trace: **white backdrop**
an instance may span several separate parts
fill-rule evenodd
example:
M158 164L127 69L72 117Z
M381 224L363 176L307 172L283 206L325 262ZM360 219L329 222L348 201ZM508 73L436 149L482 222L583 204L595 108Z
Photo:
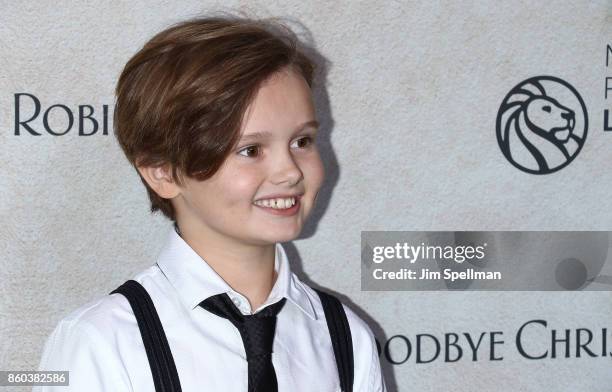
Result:
M527 320L542 319L558 330L588 328L595 332L608 327L608 352L612 352L612 294L607 291L555 292L365 292L360 289L360 232L364 230L607 230L612 227L610 158L612 154L612 133L603 132L603 119L605 78L612 73L606 66L606 45L612 42L612 4L608 1L471 2L271 1L243 1L17 2L0 0L0 366L0 370L24 370L37 368L45 339L59 319L82 304L107 293L152 263L171 225L161 216L149 216L145 189L116 144L109 119L109 135L78 136L76 125L64 136L54 136L43 130L42 113L30 124L42 134L15 133L15 94L28 92L40 100L43 112L53 104L64 104L77 114L79 105L92 105L95 119L102 121L103 105L109 105L112 119L113 89L124 63L152 34L177 21L223 6L246 10L257 16L288 16L306 25L319 51L330 63L326 87L317 92L328 181L318 200L318 208L300 239L286 245L294 270L309 284L334 290L370 324L381 343L400 333L413 341L416 334L503 332L502 361L489 361L485 350L475 363L469 356L454 363L415 364L414 354L404 364L394 365L383 357L382 362L390 391L608 391L612 382L610 356L530 360L520 356L514 346L514 333ZM517 170L501 154L495 135L495 120L501 100L517 83L536 75L554 75L571 83L581 93L589 112L589 134L580 155L567 167L550 175L531 175ZM536 335L530 338L535 351L550 348ZM49 121L60 129L65 120L58 110ZM33 113L31 101L23 99L22 113ZM604 278L589 287L608 289ZM607 263L601 276L612 275L612 266ZM402 357L401 348L396 347L395 358Z

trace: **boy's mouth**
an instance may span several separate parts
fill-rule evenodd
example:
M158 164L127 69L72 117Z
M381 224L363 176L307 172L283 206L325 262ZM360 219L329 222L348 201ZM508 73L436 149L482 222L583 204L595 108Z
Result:
M259 199L253 202L256 206L278 210L286 210L291 208L295 206L299 201L302 195L296 195L294 196L284 196L272 197L263 199Z
M287 217L296 215L301 208L300 196L293 197L281 198L265 199L261 199L254 202L253 203L257 208L263 211L272 215L281 216Z

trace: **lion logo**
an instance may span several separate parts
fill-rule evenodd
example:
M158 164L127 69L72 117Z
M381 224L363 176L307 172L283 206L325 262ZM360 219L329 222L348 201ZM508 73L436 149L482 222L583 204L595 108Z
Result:
M578 154L586 140L588 125L587 111L583 100L576 90L568 83L558 78L550 76L539 76L525 80L513 88L504 99L498 113L496 127L498 144L507 160L520 170L533 174L549 174L567 166Z

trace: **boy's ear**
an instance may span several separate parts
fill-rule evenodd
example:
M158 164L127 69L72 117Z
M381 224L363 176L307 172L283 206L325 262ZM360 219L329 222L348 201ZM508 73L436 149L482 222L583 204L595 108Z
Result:
M161 197L167 199L171 199L175 197L180 193L180 189L172 178L171 169L169 165L159 166L160 167L139 166L137 169L143 178L152 189Z

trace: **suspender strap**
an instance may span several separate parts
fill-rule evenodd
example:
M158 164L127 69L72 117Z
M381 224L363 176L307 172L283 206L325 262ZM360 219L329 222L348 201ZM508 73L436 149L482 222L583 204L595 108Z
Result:
M177 371L166 336L152 300L144 287L136 281L129 280L109 294L118 293L124 295L130 303L138 324L150 366L152 374L156 392L181 392L181 387Z
M341 303L335 296L314 288L321 300L332 342L333 349L338 369L341 388L343 392L352 392L353 388L354 370L354 362L351 332L345 312Z

